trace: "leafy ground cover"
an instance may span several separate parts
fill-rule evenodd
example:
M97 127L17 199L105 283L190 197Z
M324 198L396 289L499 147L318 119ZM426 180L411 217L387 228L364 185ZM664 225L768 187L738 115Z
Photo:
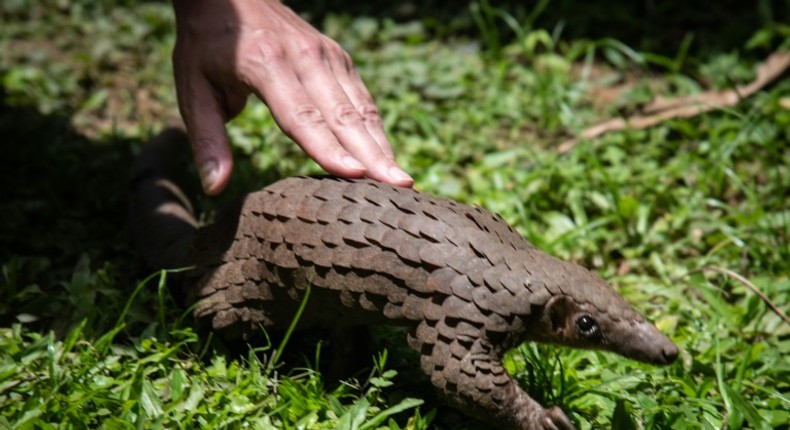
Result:
M790 312L790 99L790 80L786 76L734 107L583 141L565 154L557 150L560 144L601 119L632 114L656 96L692 95L703 90L732 88L753 79L755 64L774 50L790 47L787 4L761 0L754 5L665 2L660 6L622 2L579 6L579 2L478 2L467 5L448 2L348 5L343 2L297 3L323 30L351 51L381 110L400 162L414 175L418 188L497 211L539 248L597 270L681 347L681 359L670 367L655 368L602 353L525 344L508 355L507 367L541 403L561 406L580 428L655 429L790 428L790 326L748 286L756 287L781 311ZM297 346L299 335L266 345L230 346L195 328L164 275L148 273L140 264L125 228L125 175L142 141L177 117L169 61L174 22L167 3L11 0L0 5L0 117L3 196L0 207L0 428L410 428L486 428L449 411L430 395L397 331L379 331L380 351L356 377L336 385L322 377L320 347ZM239 167L230 188L220 202L201 200L208 211L234 196L285 176L319 171L276 128L265 106L254 101L229 127Z

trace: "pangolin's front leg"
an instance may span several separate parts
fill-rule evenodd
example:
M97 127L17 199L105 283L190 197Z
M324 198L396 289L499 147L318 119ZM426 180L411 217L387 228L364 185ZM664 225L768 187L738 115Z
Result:
M465 321L450 321L446 318L438 321L423 320L409 334L409 345L420 353L421 368L430 378L432 383L451 405L482 420L510 429L519 430L574 430L574 426L559 407L546 409L528 395L505 370L501 363L501 357L485 336L480 336L480 328Z

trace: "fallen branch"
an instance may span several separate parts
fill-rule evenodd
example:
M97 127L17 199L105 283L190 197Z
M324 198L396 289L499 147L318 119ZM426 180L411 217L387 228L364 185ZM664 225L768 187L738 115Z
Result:
M644 106L641 113L625 118L613 118L585 129L576 137L563 142L558 149L561 154L570 150L581 140L595 138L607 133L629 129L644 129L674 118L690 118L710 111L734 106L742 100L751 96L783 74L790 66L790 51L779 51L772 54L758 66L755 80L746 85L742 85L730 90L722 90L708 91L690 96L674 98L658 98Z
M790 325L790 318L758 288L746 278L739 274L731 270L714 266L705 266L700 268L689 271L684 276L688 276L692 274L709 271L717 273L721 275L727 276L737 281L746 287L754 293L778 316L786 323Z

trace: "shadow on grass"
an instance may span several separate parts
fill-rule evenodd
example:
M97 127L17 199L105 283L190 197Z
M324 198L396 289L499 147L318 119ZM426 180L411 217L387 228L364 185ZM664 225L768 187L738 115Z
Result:
M3 192L0 202L0 264L4 266L0 284L0 327L23 321L31 330L46 331L53 330L60 336L85 318L89 334L101 334L113 327L137 282L151 273L134 248L128 226L128 184L136 150L144 143L140 140L113 138L91 139L75 131L67 114L42 115L33 107L8 105L0 89L0 134L3 138L3 152L0 158ZM260 184L262 177L269 181L278 179L275 172L259 172L247 158L237 156L236 173L227 191L219 198L207 199L199 192L196 176L190 162L185 192L197 203L198 211L210 218L212 213ZM155 288L154 284L132 307L129 323L154 323L154 306L158 306ZM167 312L176 316L182 311L172 309ZM179 285L176 281L167 283L172 287ZM184 148L185 159L189 149Z
M108 285L115 282L124 289L131 288L136 267L125 228L127 171L132 158L130 142L110 141L93 141L74 132L65 116L39 114L34 108L8 106L0 93L0 133L3 137L3 151L0 162L3 180L3 197L0 201L0 262L6 266L1 286L3 298L0 308L0 324L7 326L17 321L19 314L27 314L27 319L38 318L38 322L59 332L89 315L79 315L78 307L99 317L102 310L87 308L96 291L68 291L75 296L65 299L64 289L79 288L78 284L90 283L90 279L74 280L78 272L88 276L91 261L113 266L112 274L103 273L116 279L106 279Z

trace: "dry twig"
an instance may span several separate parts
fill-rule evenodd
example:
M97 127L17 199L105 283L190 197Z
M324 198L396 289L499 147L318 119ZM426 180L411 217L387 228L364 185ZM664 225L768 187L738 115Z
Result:
M613 118L587 128L576 137L563 142L558 149L561 154L571 150L581 139L592 139L607 133L629 129L644 129L674 118L690 118L714 110L734 106L742 100L751 96L783 74L790 66L790 51L779 51L772 54L758 66L755 80L746 85L742 85L730 90L708 91L691 96L674 98L665 98L659 97L645 106L640 113L626 118Z
M737 281L746 287L754 293L778 316L786 323L790 325L790 317L784 312L763 293L763 292L747 279L741 275L731 270L714 266L706 266L687 272L685 276L688 276L692 274L709 271L717 273L721 275L727 276Z

